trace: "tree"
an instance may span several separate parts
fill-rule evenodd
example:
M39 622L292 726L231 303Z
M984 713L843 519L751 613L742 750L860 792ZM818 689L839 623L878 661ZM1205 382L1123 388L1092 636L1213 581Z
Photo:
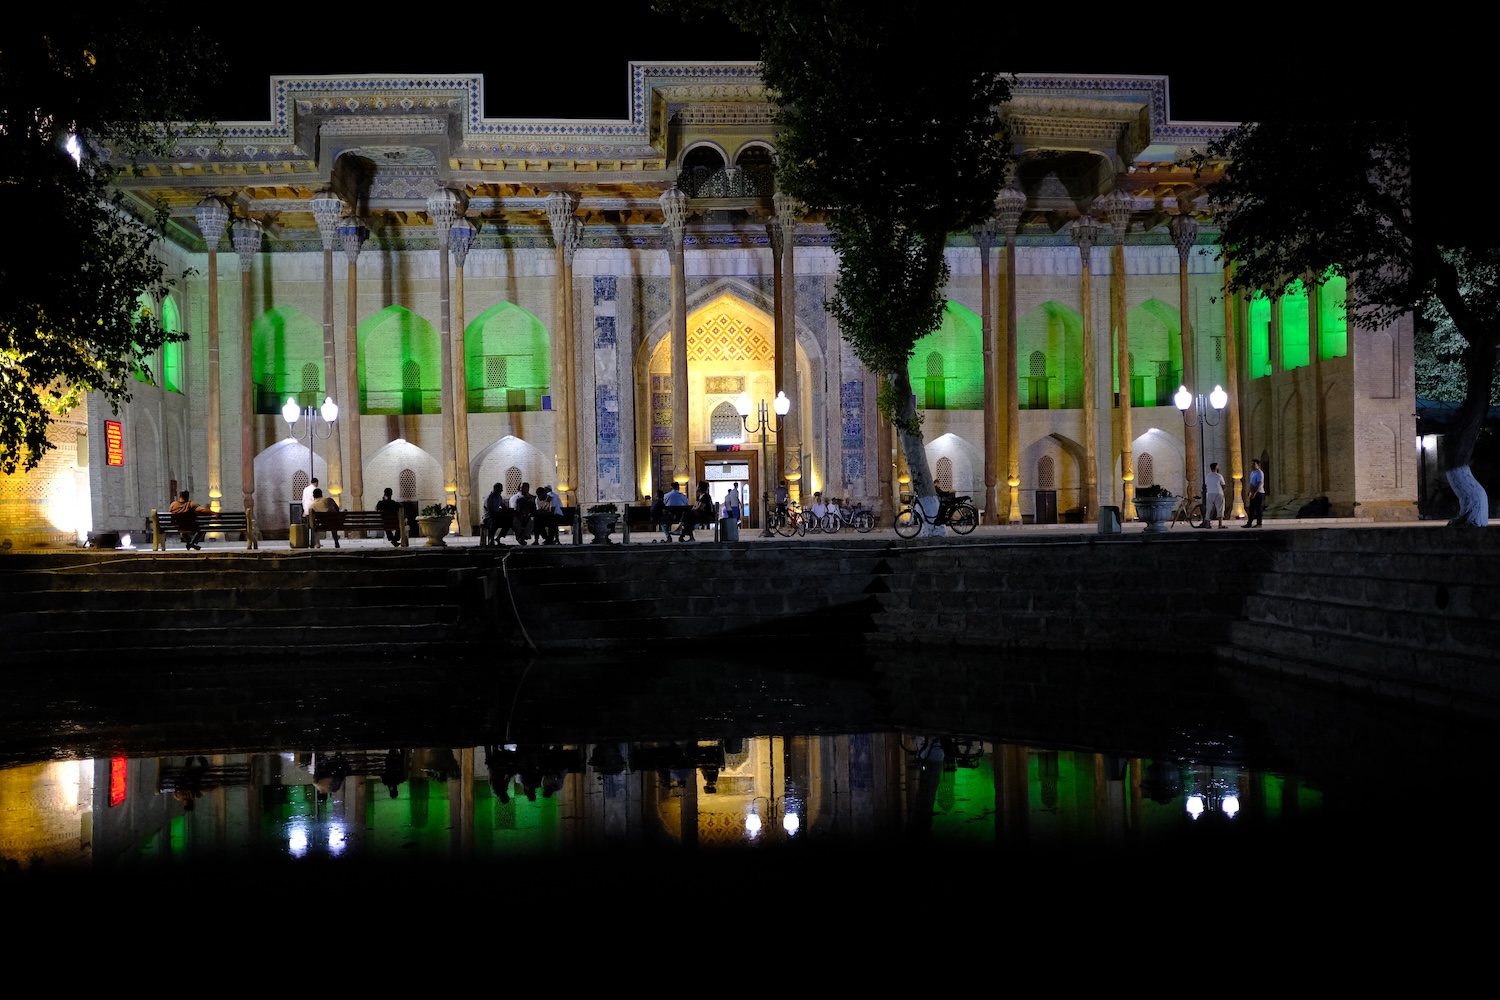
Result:
M1221 254L1234 265L1227 292L1262 292L1277 298L1297 279L1319 284L1334 274L1347 278L1346 311L1362 325L1379 327L1413 311L1438 321L1460 347L1464 396L1446 448L1448 482L1459 500L1459 512L1450 524L1484 525L1488 516L1488 496L1469 468L1490 397L1500 332L1500 251L1454 224L1456 213L1413 200L1411 140L1404 121L1356 120L1352 121L1272 121L1242 125L1192 159L1198 169L1210 161L1224 161L1224 176L1207 190L1221 224Z
M160 123L201 119L202 95L214 82L213 46L194 28L179 28L157 3L124 11L62 16L55 25L10 26L0 49L0 216L24 226L25 252L9 252L0 264L0 472L34 469L48 449L51 419L78 404L86 392L99 391L114 405L130 398L129 379L169 337L154 314L137 307L142 292L159 298L172 282L154 248L167 222L164 208L145 218L129 213L110 182L144 154L169 152L177 138Z
M998 108L1011 94L999 64L1002 50L988 31L954 33L944 20L845 0L809 4L788 0L750 4L724 0L715 6L761 42L762 76L777 106L778 186L814 209L825 212L840 260L836 294L828 304L857 357L883 380L881 407L898 429L916 497L934 495L907 366L917 341L940 325L948 273L943 251L948 235L989 219L1012 156Z

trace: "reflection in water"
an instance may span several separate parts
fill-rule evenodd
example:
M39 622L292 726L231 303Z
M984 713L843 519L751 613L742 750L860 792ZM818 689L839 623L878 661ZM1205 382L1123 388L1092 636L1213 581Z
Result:
M921 843L936 846L1127 846L1183 836L1206 824L1274 825L1319 809L1321 795L1293 777L1229 765L1122 757L949 736L882 733L569 745L516 745L204 755L28 764L0 771L0 855L11 868L123 864L138 860L321 858L487 860L605 847L762 848L806 841L824 844Z

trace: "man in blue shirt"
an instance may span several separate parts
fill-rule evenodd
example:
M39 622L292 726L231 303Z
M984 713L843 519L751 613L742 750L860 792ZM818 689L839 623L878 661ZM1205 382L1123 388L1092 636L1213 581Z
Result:
M1253 459L1251 472L1248 480L1247 491L1250 494L1246 528L1263 526L1263 509L1265 494L1265 479L1258 460Z
M665 494L663 502L668 520L664 522L663 529L668 541L672 540L672 532L671 527L673 523L681 523L691 502L674 483L670 491Z

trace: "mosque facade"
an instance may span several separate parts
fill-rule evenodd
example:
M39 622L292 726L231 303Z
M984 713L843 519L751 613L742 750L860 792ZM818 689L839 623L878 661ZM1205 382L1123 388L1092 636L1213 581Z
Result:
M0 532L21 544L71 543L91 530L136 530L179 489L226 510L250 509L268 538L283 531L310 475L352 509L369 509L388 486L399 499L457 503L459 531L470 531L491 485L554 484L573 504L636 501L675 480L739 486L754 499L785 478L795 494L822 493L892 511L901 494L905 463L876 404L877 386L824 307L836 284L837 253L821 216L775 190L773 113L753 64L631 65L629 118L610 121L499 120L485 117L481 76L275 77L270 121L222 124L120 182L128 201L170 208L170 229L159 250L177 281L167 298L141 301L187 340L166 346L118 413L96 397L56 425L55 449L39 470L0 481ZM1178 162L1233 126L1171 120L1165 77L1020 76L1005 112L1019 161L988 225L950 237L944 322L918 344L910 363L930 465L940 486L973 496L988 524L1091 520L1110 505L1130 516L1132 487L1153 484L1192 494L1205 462L1218 462L1235 495L1253 457L1268 470L1273 509L1326 495L1335 514L1382 520L1416 517L1417 472L1411 318L1371 331L1345 320L1341 278L1272 301L1226 297L1204 183ZM1184 384L1195 397L1222 385L1229 405L1179 411L1171 397ZM760 406L782 393L790 409L779 421L768 405L763 437ZM314 412L328 398L340 408L331 425ZM292 425L281 414L289 399L304 415Z

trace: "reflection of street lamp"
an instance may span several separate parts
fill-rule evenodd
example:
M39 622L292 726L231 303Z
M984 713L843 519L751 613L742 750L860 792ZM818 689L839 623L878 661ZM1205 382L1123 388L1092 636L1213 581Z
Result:
M766 487L774 488L775 477L767 442L769 415L766 401L763 397L758 403L758 429L750 429L747 422L753 405L747 392L742 392L735 401L735 406L747 433L760 432L763 456L766 469ZM789 413L790 401L782 390L777 395L773 403L777 424L776 430L780 434L782 419ZM768 493L763 488L761 517L763 522L762 537L773 537L766 497Z
M316 408L310 405L305 408L300 408L292 397L288 398L281 411L284 418L295 433L295 425L299 418L305 415L308 419L309 481L314 477L314 440L318 438L326 439L331 437L339 409L330 397L326 396L320 408ZM314 418L320 414L325 424L324 432L318 435Z
M1233 819L1241 809L1237 793L1237 779L1235 783L1218 776L1214 767L1210 767L1208 781L1202 786L1194 774L1194 790L1185 798L1185 808L1192 820L1196 821L1203 815L1221 812L1229 819Z
M1200 527L1210 528L1209 520L1207 478L1208 467L1206 463L1204 426L1217 426L1223 409L1227 404L1228 396L1221 385L1216 385L1206 399L1214 411L1214 419L1206 419L1205 397L1200 394L1196 397L1199 427L1200 461L1201 484L1202 488L1201 498L1203 517ZM1176 407L1182 412L1185 426L1187 422L1187 411L1193 404L1195 398L1183 384L1173 396Z
M763 828L762 810L766 819L773 821L778 812L782 815L781 826L787 837L795 837L800 831L800 817L797 811L797 800L793 798L772 798L761 796L752 800L751 807L745 818L746 837L752 840L757 839Z

